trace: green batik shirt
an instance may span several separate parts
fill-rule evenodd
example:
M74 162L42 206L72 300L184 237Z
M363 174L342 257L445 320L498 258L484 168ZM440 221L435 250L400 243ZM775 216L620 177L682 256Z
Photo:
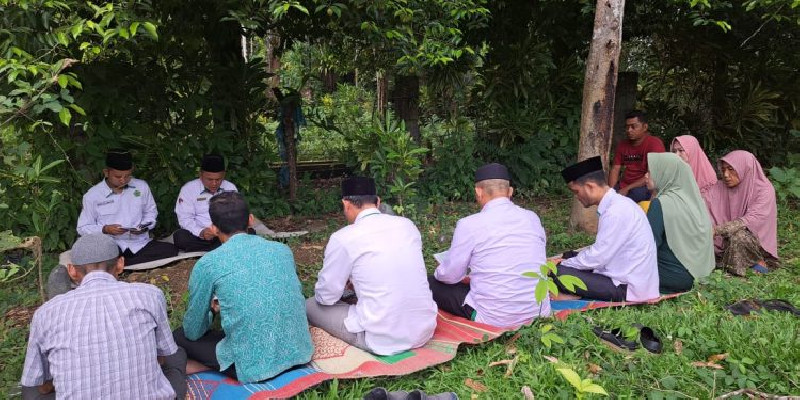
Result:
M295 268L293 255L288 246L277 242L268 241L258 236L241 233L235 235L220 247L206 254L196 264L189 279L189 300L183 324L186 337L191 340L197 340L207 332L213 320L210 305L213 296L217 296L225 338L217 344L216 353L222 372L234 364L239 380L243 382L257 382L273 377L293 366L309 362L314 352L305 311L305 302Z

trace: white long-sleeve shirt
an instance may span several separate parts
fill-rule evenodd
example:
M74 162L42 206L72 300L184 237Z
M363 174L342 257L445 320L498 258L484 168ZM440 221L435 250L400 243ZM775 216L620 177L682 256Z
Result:
M470 290L464 302L476 311L475 321L496 326L507 327L518 326L537 316L550 316L549 296L538 305L535 298L535 290L538 280L523 276L523 272L539 272L540 266L546 263L546 234L537 215L516 205L507 198L497 198L486 203L481 212L464 218L457 223L450 248L443 262L435 271L434 277L441 282L452 284L461 281L469 270Z
M659 297L659 281L657 261L657 251L651 228L644 212L636 203L627 197L618 194L611 188L604 196L598 206L599 224L595 243L575 257L563 261L561 265L578 269L589 270L611 278L615 285L627 284L627 301L643 301Z
M133 178L120 194L115 194L104 180L92 187L83 197L83 207L77 223L77 232L80 236L92 234L102 233L103 226L118 224L125 228L136 228L140 225L150 223L148 227L151 231L155 227L157 215L157 207L149 187L145 181ZM112 236L117 244L123 251L130 249L132 253L138 252L151 240L147 232L138 235L127 232L119 235Z
M175 211L180 226L190 232L195 236L199 236L202 230L211 226L211 221L209 213L209 202L211 198L217 194L225 192L236 192L237 188L234 184L226 180L223 180L217 192L212 194L205 188L200 179L196 179L186 183L181 189L179 196L176 202Z
M344 323L349 332L356 333L364 331L366 343L374 353L382 355L394 354L424 345L432 336L436 326L437 307L429 287L422 252L421 236L415 225L406 218L382 214L376 209L366 209L359 213L354 223L335 232L330 238L325 250L323 266L315 286L315 300L322 305L332 305L340 299L348 278L352 283L359 302L351 306Z

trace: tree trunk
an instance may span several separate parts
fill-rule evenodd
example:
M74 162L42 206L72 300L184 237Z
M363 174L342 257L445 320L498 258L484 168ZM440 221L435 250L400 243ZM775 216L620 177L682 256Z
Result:
M386 72L379 71L376 75L376 113L382 121L385 117L388 104L388 81Z
M593 34L587 59L583 96L578 162L600 154L607 169L612 135L615 90L616 86L618 61L621 47L621 33L624 8L624 0L597 0ZM573 202L570 219L570 226L591 233L597 232L597 222L596 207L584 208L575 198Z
M392 95L392 101L397 117L402 119L405 123L406 128L413 139L420 144L419 111L419 77L414 75L397 75L395 78L395 86Z
M270 89L275 88L279 88L280 84L280 79L278 73L280 66L280 51L279 47L281 42L280 37L276 34L272 33L268 33L265 41L267 58L266 56L266 71L270 76L268 79L268 97L275 99L274 92Z
M299 96L290 95L281 102L282 112L284 143L286 151L286 160L289 170L289 200L292 205L296 202L296 198L298 181L297 176L297 154L295 137L296 137L294 116L296 107L299 101ZM294 101L293 97L297 97L297 101Z

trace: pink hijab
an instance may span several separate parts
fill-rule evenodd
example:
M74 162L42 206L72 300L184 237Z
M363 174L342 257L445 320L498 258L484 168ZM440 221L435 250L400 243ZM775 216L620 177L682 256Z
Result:
M737 173L741 182L736 186L729 189L722 180L709 188L707 201L712 219L715 226L737 219L740 219L759 240L762 248L778 259L777 246L777 207L774 187L764 174L761 166L754 155L746 151L736 150L721 158L720 161L726 161Z
M673 143L677 141L685 151L688 157L688 162L693 172L695 179L703 196L709 188L717 182L717 174L705 153L701 147L698 141L694 136L688 135L684 135L674 138Z

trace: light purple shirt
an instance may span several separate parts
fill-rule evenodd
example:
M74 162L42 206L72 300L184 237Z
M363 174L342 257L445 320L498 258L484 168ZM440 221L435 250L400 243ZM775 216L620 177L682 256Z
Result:
M58 398L81 399L172 399L175 395L157 360L157 356L173 355L177 350L168 322L165 297L159 289L150 284L118 282L114 276L101 270L88 273L75 290L57 296L44 304L36 311L32 320L21 384L28 387L38 386L52 378Z
M340 299L348 278L352 283L359 302L355 305L351 305L344 323L350 333L365 332L365 342L374 353L382 355L394 354L424 345L433 335L436 325L437 308L429 286L422 251L421 235L415 225L407 218L382 214L375 208L360 211L354 223L334 233L326 246L323 263L315 288L315 299L321 305L332 305Z
M595 273L610 277L615 285L627 284L627 301L644 301L659 297L659 279L657 261L657 251L652 231L645 213L633 200L610 189L604 196L598 206L599 224L595 243L575 257L563 261L561 265L583 270L591 270Z
M501 327L518 326L537 316L548 316L550 312L549 296L539 305L535 298L535 287L539 280L521 275L529 271L539 272L541 266L546 263L546 235L539 218L534 212L521 208L506 198L497 198L486 203L481 211L458 221L447 257L435 271L435 279L451 285L462 280L469 270L470 290L464 302L476 311L475 321Z

